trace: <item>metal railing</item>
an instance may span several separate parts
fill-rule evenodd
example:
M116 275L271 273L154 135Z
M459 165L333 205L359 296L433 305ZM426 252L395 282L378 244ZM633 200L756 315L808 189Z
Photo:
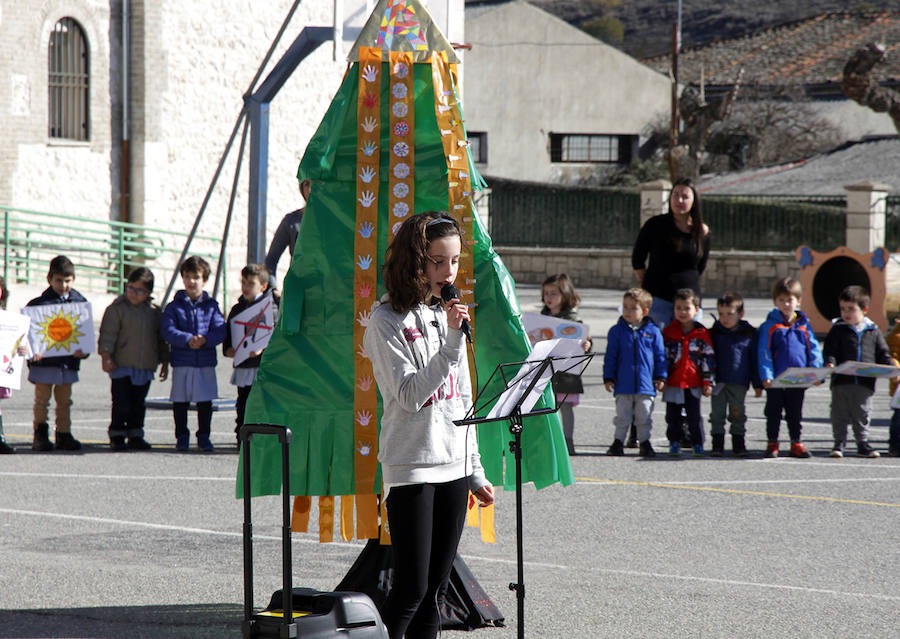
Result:
M511 246L560 247L583 248L631 246L639 230L640 198L636 191L553 185L489 178L490 191L490 233L494 244Z
M177 270L177 261L189 234L130 223L101 220L16 208L0 205L0 222L2 226L3 276L7 282L31 285L45 283L49 263L56 255L65 254L76 266L77 288L116 294L122 291L129 271L138 265L153 269L156 280L156 294L159 298L171 273ZM194 235L191 254L207 258L214 264L218 260L221 237ZM227 293L223 285L223 300L227 300Z
M846 230L846 198L842 196L792 196L788 195L744 196L716 196L702 196L702 217L711 229L711 245L717 250L793 251L800 245L806 245L816 250L827 251L845 244Z
M495 245L515 246L587 248L591 247L630 248L639 231L640 195L635 191L601 188L573 187L490 178L490 232ZM792 251L802 244L824 252L844 244L846 233L846 198L842 196L803 196L781 195L755 196L724 196L704 195L701 200L703 220L711 227L711 242L713 250ZM888 238L892 229L898 240L888 245L900 246L900 197L893 210L894 227L890 213L888 219Z

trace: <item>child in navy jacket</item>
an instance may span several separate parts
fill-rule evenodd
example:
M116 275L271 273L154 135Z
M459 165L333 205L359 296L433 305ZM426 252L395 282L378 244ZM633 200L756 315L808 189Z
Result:
M802 288L798 280L786 277L773 284L772 296L775 306L759 329L757 353L760 380L767 393L765 411L768 442L765 457L778 457L779 449L778 437L783 413L788 426L791 443L790 456L809 459L810 454L801 441L802 431L802 410L805 388L771 388L772 381L789 367L821 367L823 363L820 347L806 315L799 310L802 293Z
M712 444L711 456L721 456L724 451L725 429L726 418L730 425L733 453L740 457L748 456L745 439L746 427L745 397L750 383L754 386L756 397L761 397L762 391L756 361L757 330L743 319L744 311L743 297L736 293L730 292L722 295L717 301L718 318L711 329L710 333L716 360L715 385L712 392L710 417Z
M226 323L217 303L202 289L210 274L210 266L203 258L192 256L182 263L180 270L185 288L175 294L174 300L165 307L161 323L161 333L171 347L172 385L170 397L173 403L173 414L175 423L176 449L186 451L189 447L189 431L187 425L187 415L190 402L196 402L198 419L197 444L200 449L206 451L214 450L210 438L212 411L212 400L218 396L215 368L216 364L216 346L224 341L226 332Z
M606 391L615 393L616 413L613 421L615 428L614 440L606 455L617 456L624 455L624 441L630 426L634 423L640 443L639 454L644 457L656 456L650 441L652 425L651 418L656 392L663 390L666 376L666 356L661 332L648 316L653 297L643 288L631 288L623 294L622 315L614 326L608 332L603 371Z

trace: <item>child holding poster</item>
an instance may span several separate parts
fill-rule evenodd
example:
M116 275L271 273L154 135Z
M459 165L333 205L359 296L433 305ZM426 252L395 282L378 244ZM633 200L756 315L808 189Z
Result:
M160 365L160 381L167 380L168 373L169 349L160 332L161 309L150 301L154 283L154 274L147 267L138 267L129 274L124 294L115 299L105 311L100 326L98 345L103 371L109 374L111 381L111 419L108 432L111 449L115 451L134 450L147 450L152 447L144 438L145 399L156 369Z
M5 439L2 418L2 411L0 411L0 454L14 454L15 450L7 443ZM4 278L0 275L0 309L6 310L9 293ZM12 389L0 385L0 399L6 399L10 397L12 393ZM27 354L27 346L21 343L16 350L17 355L24 356Z
M233 339L233 332L247 336L256 332L256 328L236 326L237 315L261 302L272 302L272 295L269 291L269 269L263 264L249 264L241 270L241 295L228 314L227 322L228 326L223 344L223 352L226 357L235 358L244 339ZM243 426L246 403L259 368L263 348L251 349L242 360L236 359L230 383L237 387L235 432L240 446L239 429ZM265 318L267 310L264 303L258 311ZM271 336L272 323L270 322L266 328Z
M844 288L839 295L840 318L834 322L825 339L823 351L825 366L833 367L847 361L856 361L892 365L892 359L886 342L876 324L867 315L870 299L868 291L856 284ZM834 443L830 456L836 458L842 458L847 432L847 425L851 425L857 445L857 456L867 458L879 458L879 453L869 444L868 429L871 400L875 387L875 377L836 374L831 375L831 415Z
M43 356L32 341L32 348L36 352L29 364L28 380L35 385L34 416L34 435L32 451L52 451L55 445L50 441L48 419L51 394L56 401L56 417L55 444L57 449L70 451L81 450L82 444L71 435L72 384L78 381L79 362L89 355L79 347L71 354L56 356ZM29 301L26 307L83 304L90 308L86 299L72 287L75 279L74 265L67 257L60 255L50 261L47 279L50 286L38 297ZM57 316L52 322L47 322L46 333L52 338L55 334L53 323L59 319L70 323L78 318ZM70 328L64 333L71 339L75 339L77 333ZM53 346L68 349L68 344L58 343Z
M542 284L542 300L544 304L541 314L581 323L577 311L577 306L581 299L567 275L561 273L547 277ZM574 440L574 412L573 407L579 403L579 395L584 392L580 376L569 373L560 372L554 374L552 381L554 391L556 394L566 443L569 455L575 455ZM588 352L591 348L591 341L589 337L582 342L583 351Z

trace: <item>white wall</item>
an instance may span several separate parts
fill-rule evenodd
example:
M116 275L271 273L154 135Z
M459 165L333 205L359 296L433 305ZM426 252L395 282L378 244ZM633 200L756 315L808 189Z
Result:
M464 106L467 130L488 132L489 162L481 168L488 175L539 181L566 181L566 171L576 171L585 165L550 164L549 133L641 134L648 123L659 113L669 112L670 84L667 78L624 54L526 2L516 1L490 8L476 8L467 12L466 39L473 47L465 56L465 95Z

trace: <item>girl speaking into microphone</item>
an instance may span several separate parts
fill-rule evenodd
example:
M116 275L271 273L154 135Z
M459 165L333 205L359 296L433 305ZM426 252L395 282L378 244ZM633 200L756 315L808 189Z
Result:
M387 292L371 315L364 338L364 348L373 365L374 375L383 400L379 452L393 553L393 582L382 616L392 639L431 639L437 635L440 620L439 604L444 595L464 524L469 490L484 507L493 503L493 488L485 477L477 447L475 429L456 426L452 420L463 418L471 404L471 389L462 324L469 319L468 308L455 297L443 303L440 292L457 277L461 247L460 227L447 213L425 212L403 221L387 251L382 275Z

